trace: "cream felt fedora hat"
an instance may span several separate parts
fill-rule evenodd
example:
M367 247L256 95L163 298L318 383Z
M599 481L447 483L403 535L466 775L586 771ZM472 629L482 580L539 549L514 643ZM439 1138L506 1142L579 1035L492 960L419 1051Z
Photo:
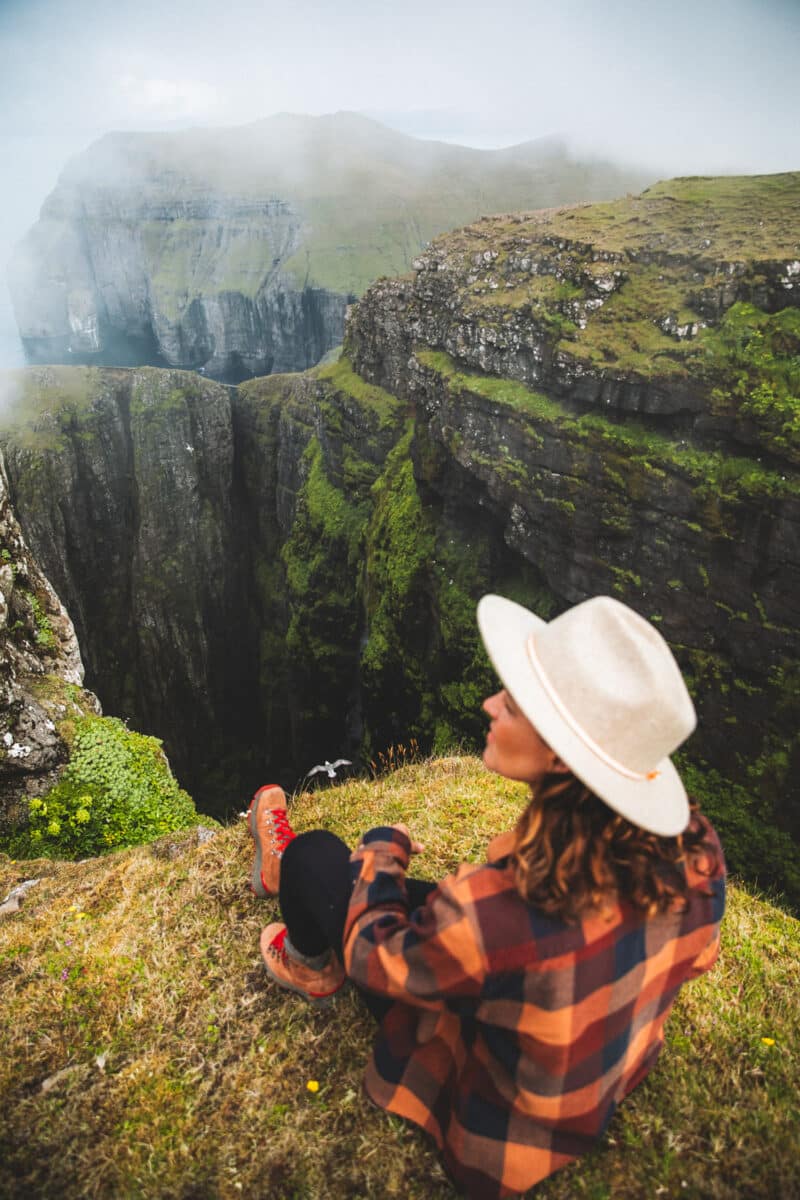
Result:
M666 837L682 833L690 820L686 791L669 757L692 732L697 724L694 708L677 664L665 640L652 625L621 602L603 595L582 602L548 623L515 602L489 594L478 603L477 616L481 636L499 677L521 710L556 754L593 793L637 826Z

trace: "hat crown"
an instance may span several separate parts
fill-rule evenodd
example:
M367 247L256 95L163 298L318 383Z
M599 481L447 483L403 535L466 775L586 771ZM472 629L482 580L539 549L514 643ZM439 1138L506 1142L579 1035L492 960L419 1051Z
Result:
M697 724L694 708L679 669L666 642L650 623L616 599L600 596L577 605L532 634L529 644L532 665L576 734L590 741L630 772L648 775L685 740Z

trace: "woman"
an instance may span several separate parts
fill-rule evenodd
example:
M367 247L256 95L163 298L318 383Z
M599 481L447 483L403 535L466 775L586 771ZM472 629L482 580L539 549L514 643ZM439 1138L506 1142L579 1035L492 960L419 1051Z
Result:
M504 687L483 704L491 720L483 758L490 771L531 784L531 797L514 830L494 838L484 865L464 865L437 886L405 878L410 856L420 850L403 824L370 830L353 855L334 835L319 830L293 837L280 788L259 789L251 807L250 827L256 842L253 888L259 894L279 893L284 922L263 930L261 948L267 971L276 982L316 1001L327 999L350 976L381 1024L364 1083L373 1102L424 1127L436 1140L452 1177L473 1198L516 1195L591 1148L621 1101L651 1070L663 1042L663 1025L682 983L708 969L716 959L724 900L724 865L715 832L690 804L669 756L695 728L693 705L667 643L649 623L618 601L602 596L579 604L548 624L511 601L488 595L477 606L480 633Z

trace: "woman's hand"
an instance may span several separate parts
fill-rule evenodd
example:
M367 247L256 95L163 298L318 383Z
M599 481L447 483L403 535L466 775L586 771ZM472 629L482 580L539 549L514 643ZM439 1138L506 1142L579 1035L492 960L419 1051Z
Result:
M424 849L422 844L413 840L406 824L401 822L394 825L391 827L405 834L409 839L411 846L410 851L412 855L422 853Z

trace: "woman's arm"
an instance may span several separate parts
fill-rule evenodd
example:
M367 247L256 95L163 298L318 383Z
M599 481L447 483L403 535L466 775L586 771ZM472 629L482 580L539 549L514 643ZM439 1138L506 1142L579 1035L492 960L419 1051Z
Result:
M357 984L373 992L427 1008L441 1008L449 997L479 996L485 974L485 963L470 880L480 868L467 868L443 881L422 907L410 913L404 879L413 845L405 832L395 827L381 827L368 832L351 858L354 884L344 931L344 955L347 972Z

